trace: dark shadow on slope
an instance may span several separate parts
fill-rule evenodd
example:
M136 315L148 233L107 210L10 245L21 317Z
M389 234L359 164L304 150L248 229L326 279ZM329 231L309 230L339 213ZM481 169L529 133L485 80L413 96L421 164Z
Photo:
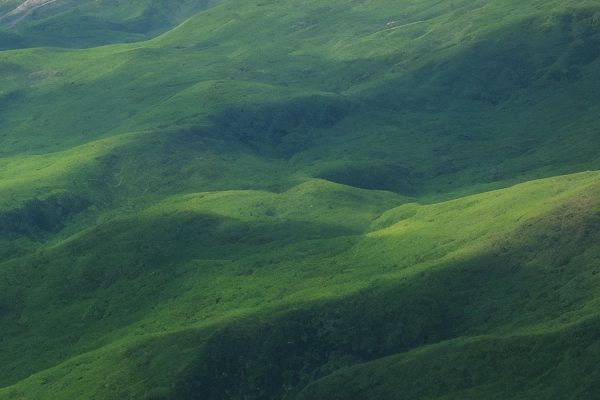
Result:
M45 199L33 199L28 201L20 208L4 211L0 211L0 237L25 236L31 239L40 239L45 234L57 232L64 228L69 219L83 211L90 206L91 202L87 199L69 192L66 192L53 195Z
M196 399L214 400L251 398L256 399L279 399L291 396L306 384L342 368L458 335L457 328L447 305L437 297L427 297L427 293L419 293L405 287L391 292L375 290L343 301L326 303L298 311L281 313L270 318L264 317L238 324L222 330L215 335L195 365L191 367L170 398L179 400Z
M537 17L504 28L452 52L412 72L408 72L364 91L354 99L362 105L363 119L355 118L359 123L367 119L369 111L380 115L398 128L384 136L374 127L372 131L383 144L362 141L359 135L351 131L330 142L334 134L316 141L314 147L323 146L322 154L336 160L340 148L346 149L345 160L334 167L317 167L317 176L360 187L383 189L414 195L460 192L479 185L507 186L521 181L591 169L600 168L594 149L600 144L593 132L593 117L589 112L600 99L600 92L591 90L580 95L572 89L585 80L595 86L597 73L593 66L597 64L600 56L600 37L599 8L589 8L556 15L549 19ZM564 93L564 98L549 103L546 112L539 111L537 104L557 94ZM391 58L379 60L381 67L400 61ZM407 146L415 146L413 153L405 151ZM371 133L371 128L360 125L360 129ZM371 126L378 127L379 121L374 118Z
M314 95L292 99L287 102L255 105L250 104L227 109L211 118L215 135L222 136L238 141L256 151L276 156L287 158L313 145L314 138L324 134L322 131L331 128L357 109L358 105L343 97Z
M372 161L360 163L356 162L350 162L342 166L326 169L322 172L318 173L317 177L338 183L359 188L374 190L385 190L409 195L414 194L413 183L415 178L409 170L403 166L392 162L380 162L372 159Z
M576 81L582 77L582 69L600 57L600 23L598 17L599 8L575 9L568 13L554 15L550 19L542 17L531 18L479 39L445 61L430 62L413 74L393 82L386 82L384 86L364 94L366 102L379 108L390 108L400 110L437 111L459 107L464 100L488 105L497 105L524 90L536 91L550 87L564 81Z
M10 32L5 31L0 29L0 51L8 50L26 47L26 43L25 39L17 34Z
M539 90L563 81L574 81L582 77L582 69L600 57L600 24L598 20L598 8L575 10L568 14L555 15L549 22L539 18L529 20L505 30L498 35L484 39L467 50L460 59L446 63L431 65L419 72L417 79L423 80L430 76L434 77L432 84L450 95L495 105L506 100L520 90Z
M170 399L184 400L265 399L291 399L308 384L338 370L449 339L470 335L493 334L499 330L525 327L543 322L568 323L568 312L578 312L594 295L599 279L596 261L600 256L600 216L593 195L573 202L523 227L505 240L499 240L486 254L461 262L445 265L390 286L375 288L345 299L315 304L302 309L261 317L235 324L216 333L196 361L182 378ZM354 393L344 392L350 398L357 398ZM544 368L544 364L536 364L536 368Z
M324 399L332 400L367 399L386 400L458 398L468 400L503 400L508 398L558 400L569 399L597 399L600 392L600 370L596 367L600 356L600 319L596 316L572 326L558 330L526 335L500 338L484 337L453 341L428 348L423 351L396 356L340 371L308 387L298 396L297 400Z

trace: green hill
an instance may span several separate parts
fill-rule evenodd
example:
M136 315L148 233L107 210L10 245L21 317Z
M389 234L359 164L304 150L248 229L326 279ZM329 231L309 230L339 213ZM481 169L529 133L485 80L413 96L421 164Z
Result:
M1 50L39 46L66 47L88 47L117 42L131 42L145 39L171 28L184 20L193 13L206 8L215 2L211 0L136 0L135 2L119 0L3 0L0 4L0 46Z
M416 0L348 1L59 1L49 3L0 1L0 130L0 399L9 399L507 399L595 399L600 391L598 319L600 315L600 174L598 119L600 108L600 4L596 1L451 1Z

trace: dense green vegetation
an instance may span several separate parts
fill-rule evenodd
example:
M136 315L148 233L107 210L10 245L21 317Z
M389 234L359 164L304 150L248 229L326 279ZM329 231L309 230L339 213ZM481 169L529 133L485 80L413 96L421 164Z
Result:
M600 3L594 0L500 1L366 0L58 1L14 13L20 1L0 2L0 399L163 399L594 399L600 391L597 363L600 359L600 171L598 120L600 113Z
M0 4L0 50L40 46L79 47L87 47L115 42L130 42L151 37L181 22L189 15L206 8L216 2L211 0L138 0L134 2L119 0L30 0L25 1L15 0L3 0Z

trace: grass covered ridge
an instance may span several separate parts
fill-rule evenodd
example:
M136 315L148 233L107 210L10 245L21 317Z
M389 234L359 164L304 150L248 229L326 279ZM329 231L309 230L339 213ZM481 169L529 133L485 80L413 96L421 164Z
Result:
M507 398L538 399L591 398L598 388L593 366L597 359L599 204L598 114L600 101L600 8L596 1L456 1L449 3L426 0L340 1L200 1L72 2L64 0L15 24L0 19L0 82L0 399L288 399L355 398L394 399ZM0 2L0 16L17 4Z
M595 315L594 270L588 263L597 255L592 215L596 210L598 175L591 173L529 183L508 189L432 205L400 204L405 201L385 192L379 194L316 181L275 196L266 192L208 193L174 198L123 221L113 221L65 240L35 255L4 264L3 313L9 317L3 336L15 353L5 352L3 365L11 365L13 383L36 371L58 365L4 390L5 395L26 398L49 392L57 398L79 395L142 397L150 388L182 398L212 390L216 399L230 386L241 396L264 392L278 396L328 372L428 343L459 337L553 329ZM158 374L140 386L97 386L84 378L106 370L122 371L115 380ZM171 360L180 360L179 367L166 373L163 368L148 370L148 363ZM291 340L296 361L274 356ZM18 293L24 284L41 288L24 297ZM176 345L154 347L152 343L179 341L182 334L187 340ZM49 307L55 311L51 320L41 317ZM552 250L538 246L540 242L552 243ZM352 220L338 218L337 214L355 216ZM506 290L511 290L510 301L503 300ZM331 215L331 222L324 221L321 215ZM455 230L459 220L466 229ZM238 365L242 353L247 361ZM304 212L302 206L315 209ZM79 375L86 383L78 384Z

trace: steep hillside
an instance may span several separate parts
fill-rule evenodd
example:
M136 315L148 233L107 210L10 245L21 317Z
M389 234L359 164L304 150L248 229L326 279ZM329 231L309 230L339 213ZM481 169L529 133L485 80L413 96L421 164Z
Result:
M596 0L526 1L506 0L254 1L79 1L59 0L51 2L0 1L0 86L0 399L484 399L593 399L598 390L598 348L600 229L600 134L600 5Z
M6 263L3 268L3 361L6 398L156 398L280 398L293 395L304 385L330 373L424 345L462 338L531 336L538 336L584 323L597 315L597 224L598 174L592 173L528 183L509 189L431 205L406 204L386 192L372 193L315 180L279 195L251 191L208 193L175 197L128 218L110 221L52 245L35 254ZM521 371L506 367L503 372L510 381ZM394 390L398 380L379 378ZM585 373L574 384L588 382ZM354 393L347 384L343 393ZM462 385L477 386L467 379ZM326 385L336 392L335 382Z
M117 42L130 42L150 37L178 24L194 13L215 3L211 0L139 0L133 1L111 0L1 0L0 5L0 49L9 49L42 46L65 47L86 47Z

